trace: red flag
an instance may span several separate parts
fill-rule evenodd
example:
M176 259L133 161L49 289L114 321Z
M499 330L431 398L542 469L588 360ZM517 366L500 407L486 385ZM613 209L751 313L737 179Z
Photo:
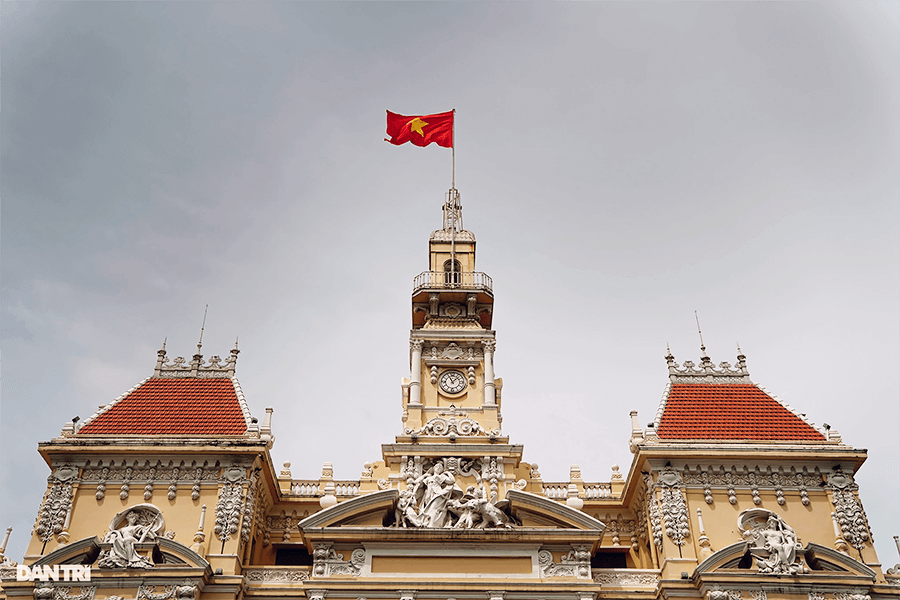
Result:
M423 147L433 143L446 148L453 148L453 129L454 111L436 114L420 116L405 116L387 111L387 128L386 133L391 137L384 140L396 145L400 145L410 141L417 146Z

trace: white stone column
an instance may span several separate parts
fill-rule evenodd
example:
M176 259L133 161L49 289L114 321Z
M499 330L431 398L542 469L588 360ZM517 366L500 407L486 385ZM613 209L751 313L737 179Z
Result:
M496 345L496 341L483 341L484 355L484 405L496 405L496 393L494 380L493 361L493 356Z
M421 405L421 361L423 342L422 340L410 340L411 358L411 371L409 391L409 405Z

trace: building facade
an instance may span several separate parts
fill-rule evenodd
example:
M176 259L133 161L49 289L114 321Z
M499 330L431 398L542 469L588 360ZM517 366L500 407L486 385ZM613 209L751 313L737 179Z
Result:
M316 480L293 479L288 462L280 470L272 463L272 408L254 414L235 375L239 349L204 360L200 345L190 361L159 351L152 375L81 423L67 422L59 436L38 446L51 474L22 565L0 554L0 599L40 600L237 600L242 599L563 600L688 598L710 600L900 600L900 573L881 568L854 478L867 453L845 445L834 429L818 428L752 381L740 349L735 364L712 362L702 347L700 363L678 363L667 354L668 383L654 421L644 429L633 412L629 444L634 459L627 473L614 472L610 482L584 482L576 466L566 482L546 482L502 428L502 380L495 376L492 278L475 269L475 236L463 228L459 193L451 189L443 208L443 226L429 236L429 269L415 277L411 299L410 372L401 387L402 434L382 445L382 461L365 464L359 481L336 480L328 463Z

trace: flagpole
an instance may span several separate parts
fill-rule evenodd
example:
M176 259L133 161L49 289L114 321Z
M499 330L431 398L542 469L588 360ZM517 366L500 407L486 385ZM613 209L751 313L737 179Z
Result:
M457 220L455 174L455 116L456 110L453 108L453 117L451 129L451 148L452 164L450 200L453 204L453 222L451 232L451 281L456 280L455 267L456 262L455 257L455 233Z
M455 189L455 121L456 119L455 114L457 110L453 109L453 119L451 129L452 172L451 177L451 189Z

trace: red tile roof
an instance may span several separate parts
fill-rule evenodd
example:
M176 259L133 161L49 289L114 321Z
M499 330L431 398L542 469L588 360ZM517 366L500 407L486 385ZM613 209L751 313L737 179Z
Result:
M248 429L232 378L150 378L89 421L78 431L79 435L99 434L148 435L242 435Z
M676 383L671 385L657 431L658 437L662 439L706 440L737 440L822 442L826 439L822 434L754 384L708 384L696 383L686 384Z

